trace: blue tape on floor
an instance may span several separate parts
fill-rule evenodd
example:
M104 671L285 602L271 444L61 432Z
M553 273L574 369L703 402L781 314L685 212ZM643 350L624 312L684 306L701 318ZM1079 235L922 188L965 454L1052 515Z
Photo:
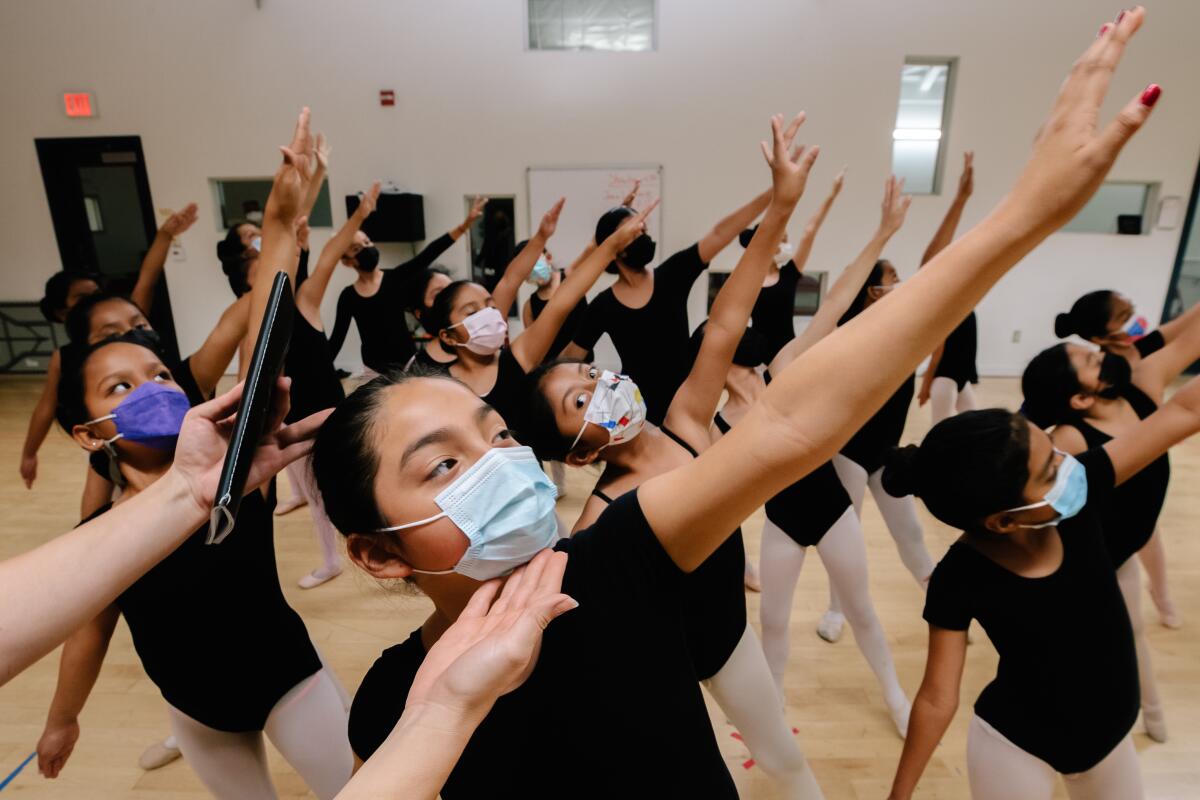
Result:
M2 790L10 784L18 775L36 756L36 752L29 755L16 769L0 782L0 790Z

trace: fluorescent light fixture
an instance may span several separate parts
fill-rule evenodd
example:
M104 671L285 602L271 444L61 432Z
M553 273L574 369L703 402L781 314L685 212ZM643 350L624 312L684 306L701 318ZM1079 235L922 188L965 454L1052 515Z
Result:
M893 139L896 141L939 141L943 132L939 129L896 128L893 132Z

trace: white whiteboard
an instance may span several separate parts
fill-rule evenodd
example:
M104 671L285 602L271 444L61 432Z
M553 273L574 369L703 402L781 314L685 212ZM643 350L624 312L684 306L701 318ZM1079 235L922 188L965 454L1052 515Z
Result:
M594 236L596 223L604 212L620 204L637 179L642 182L633 208L640 210L662 196L662 170L660 166L638 167L532 167L527 170L530 233L535 231L546 211L561 197L567 198L555 234L548 246L558 266L564 267L570 264ZM661 206L647 218L647 233L660 244L655 263L662 254Z

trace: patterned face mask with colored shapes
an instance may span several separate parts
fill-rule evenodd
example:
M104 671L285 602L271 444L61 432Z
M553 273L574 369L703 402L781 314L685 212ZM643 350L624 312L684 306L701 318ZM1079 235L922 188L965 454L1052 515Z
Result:
M638 386L627 376L604 370L600 375L585 414L585 422L572 444L571 450L577 446L589 422L608 431L609 441L601 448L631 440L639 434L645 425L647 410Z

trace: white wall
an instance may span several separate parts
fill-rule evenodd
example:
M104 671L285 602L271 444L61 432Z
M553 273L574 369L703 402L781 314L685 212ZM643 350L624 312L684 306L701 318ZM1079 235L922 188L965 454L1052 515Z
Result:
M0 198L3 298L36 299L46 277L60 266L33 145L35 136L141 135L156 206L201 201L203 220L183 238L189 260L168 266L171 294L183 350L197 346L230 296L213 254L218 237L208 177L270 174L299 105L312 105L315 124L335 145L331 182L337 223L342 220L341 196L380 176L426 195L427 229L432 236L461 220L464 193L516 193L519 233L528 232L523 169L530 164L660 163L664 165L664 253L688 245L724 212L762 188L769 178L757 149L771 111L809 110L805 141L822 143L823 153L811 186L815 196L843 163L851 166L848 184L816 246L811 266L839 270L874 227L879 189L889 163L901 64L907 54L960 56L948 143L953 170L963 148L977 150L977 191L964 223L976 223L1007 189L1069 64L1118 5L1107 0L836 2L832 0L660 0L659 51L651 54L528 53L523 50L522 0L263 0L259 11L252 0L47 0L0 6L0 150L4 179ZM1121 287L1153 318L1162 306L1179 230L1138 237L1058 234L1032 255L980 306L980 369L991 374L1013 373L1049 339L1051 318L1082 291L1103 286ZM1106 117L1153 79L1166 87L1154 120L1126 151L1112 177L1161 182L1163 195L1188 195L1200 141L1199 55L1185 32L1200 30L1200 2L1159 0L1114 83ZM946 197L919 197L887 254L908 275L945 208ZM60 94L67 90L95 91L101 116L91 121L65 118ZM460 242L442 260L465 271L466 249ZM378 89L396 90L396 108L378 106ZM692 298L694 323L704 310L700 284ZM346 271L328 293L327 323ZM357 346L347 343L346 364L357 361ZM717 268L729 268L737 254L727 251ZM810 199L797 213L797 228L815 201Z

